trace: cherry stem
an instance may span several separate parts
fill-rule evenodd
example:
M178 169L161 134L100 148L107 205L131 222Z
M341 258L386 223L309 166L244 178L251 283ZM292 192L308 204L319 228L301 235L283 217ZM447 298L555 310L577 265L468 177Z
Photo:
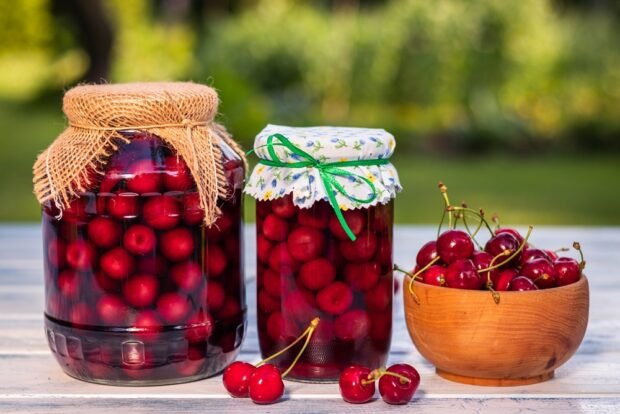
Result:
M527 243L533 229L533 227L529 225L528 231L523 241L516 251L512 254L506 259L500 263L492 265L487 268L478 270L478 273L480 273L496 269L508 263L519 254ZM497 255L499 256L503 254Z
M461 211L468 212L477 216L483 223L493 237L494 233L488 222L484 216L484 212L481 208L479 211L466 207L452 206L448 206L447 208L452 211Z
M411 274L411 273L401 268L394 264L394 270L399 271L409 276L411 279L409 283L409 292L414 295L413 288L413 284L415 279L424 280L419 276L435 263L440 260L439 255L433 259L426 265L422 268L418 270L415 274Z
M579 242L574 242L573 244L573 248L579 252L580 257L580 261L579 265L581 270L585 269L586 263L581 247L581 246Z
M278 357L289 350L301 341L305 337L310 333L314 331L320 320L320 318L316 317L310 323L309 327L297 338L289 345L270 356L257 363L256 366L257 367L274 359Z
M287 376L291 371L294 367L307 347L316 328L320 322L320 318L316 317L311 321L310 326L306 330L300 337L301 338L306 337L305 341L301 349L295 358L285 372L280 376L283 378Z
M479 243L475 238L475 236L480 229L482 225L482 221L479 221L478 227L476 229L474 233L472 233L466 220L466 214L464 213L462 217L464 226L467 232L471 238L480 250L482 250L482 246Z
M495 225L496 229L497 230L501 228L500 225L500 220L498 215L496 214L494 214L491 219Z
M437 232L437 236L438 238L441 233L441 230L443 226L443 224L445 220L447 210L448 209L444 208L442 214L441 220L440 220Z
M449 198L447 192L448 188L444 184L444 183L440 181L438 185L440 191L444 200L444 202L447 209L450 205L450 203ZM453 228L452 221L452 212L448 210L448 228L451 229Z
M369 373L366 379L361 380L362 385L367 385L371 383L375 382L385 375L392 376L398 378L402 384L411 383L411 379L400 374L388 371L384 368L377 368Z
M564 248L560 248L553 251L556 253L563 252L566 252L570 250L569 248L563 247Z

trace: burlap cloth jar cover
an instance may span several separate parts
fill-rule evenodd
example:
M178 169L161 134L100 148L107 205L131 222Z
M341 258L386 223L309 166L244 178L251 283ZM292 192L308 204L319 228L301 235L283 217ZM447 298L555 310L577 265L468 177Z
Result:
M205 211L205 225L211 225L220 213L217 204L217 199L225 197L230 193L221 162L222 154L217 142L223 140L245 161L244 153L223 127L214 121L218 108L218 96L215 90L207 86L188 82L166 82L162 83L138 83L77 86L66 93L63 102L63 109L68 121L68 127L37 159L33 168L34 176L34 192L40 204L53 201L61 212L80 193L88 189L102 172L109 157L117 148L117 144L129 140L120 133L125 130L144 130L158 136L175 150L186 162L197 185L201 206Z

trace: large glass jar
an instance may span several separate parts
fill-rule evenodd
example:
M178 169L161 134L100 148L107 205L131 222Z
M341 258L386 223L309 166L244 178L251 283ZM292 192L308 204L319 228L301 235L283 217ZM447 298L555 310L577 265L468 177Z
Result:
M320 323L307 348L289 375L294 380L328 382L337 380L341 371L354 363L375 368L385 365L391 341L393 285L392 267L393 197L400 187L393 165L380 161L379 156L389 157L393 149L393 137L384 131L349 128L299 128L268 126L256 139L254 148L260 163L254 170L245 191L257 198L257 297L258 331L261 353L265 358L289 344L303 332L313 318L320 317ZM273 361L282 369L288 367L301 345ZM331 167L337 169L331 179L338 180L340 189L328 182ZM342 215L338 217L333 203L327 194L330 190ZM360 167L347 161L364 159ZM384 147L379 154L377 142Z
M73 377L99 383L122 385L155 385L189 381L216 374L234 359L239 350L246 327L246 315L242 252L242 191L244 172L243 162L223 140L218 143L223 155L222 163L230 190L218 203L223 215L208 229L203 223L204 213L200 206L196 185L183 159L159 138L146 132L122 132L129 140L118 148L106 163L105 172L61 214L52 201L43 206L44 265L46 294L45 329L50 348L65 372Z

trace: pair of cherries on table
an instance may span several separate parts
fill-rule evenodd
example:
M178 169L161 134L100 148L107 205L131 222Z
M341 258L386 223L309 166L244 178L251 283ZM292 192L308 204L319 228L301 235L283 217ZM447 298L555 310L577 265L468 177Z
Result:
M232 397L241 398L249 397L256 404L270 404L276 402L283 396L285 387L282 379L288 375L305 350L320 321L318 317L313 319L307 329L294 341L284 348L255 365L237 360L227 367L223 374L223 385ZM420 376L416 369L406 364L396 364L386 369L380 368L371 371L368 367L358 366L350 366L341 373L339 380L340 394L346 402L359 404L370 401L375 393L375 382L379 381L379 390L384 401L390 404L405 404L410 401L420 382ZM283 373L274 365L267 362L280 356L302 341L304 340L303 346L288 368Z

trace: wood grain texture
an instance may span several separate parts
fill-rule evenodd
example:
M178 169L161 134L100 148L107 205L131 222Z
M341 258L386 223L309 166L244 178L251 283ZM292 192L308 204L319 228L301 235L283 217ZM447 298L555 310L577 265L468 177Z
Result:
M43 333L42 315L43 301L41 241L39 227L35 225L0 226L0 413L25 412L29 413L84 412L98 413L121 409L126 413L159 412L236 412L247 409L257 412L343 412L372 413L401 410L378 401L362 406L351 406L340 400L336 384L307 384L287 382L288 401L266 407L258 407L246 400L234 400L227 397L218 377L192 383L161 387L129 388L94 385L74 380L63 374L48 350ZM536 228L533 234L532 243L552 248L568 246L575 240L580 240L587 256L591 298L590 322L582 345L568 362L555 371L555 379L539 384L506 388L498 387L478 387L448 381L434 374L434 367L416 351L407 333L401 294L395 297L394 329L390 362L410 362L421 372L422 382L410 409L419 412L444 413L471 413L488 412L517 413L620 413L620 289L619 278L620 228ZM243 345L241 359L258 362L259 356L255 319L254 228L247 226L246 277L248 284L249 330ZM397 227L395 234L395 259L401 266L412 268L417 248L436 235L436 227Z
M554 370L566 362L575 352L581 343L587 327L589 310L589 290L587 277L582 277L578 282L564 287L526 292L499 292L500 301L496 304L490 292L453 289L418 283L413 283L413 295L407 289L403 290L405 316L409 333L418 351L437 367L439 375L450 380L477 385L509 386L531 384L548 380L553 377Z

